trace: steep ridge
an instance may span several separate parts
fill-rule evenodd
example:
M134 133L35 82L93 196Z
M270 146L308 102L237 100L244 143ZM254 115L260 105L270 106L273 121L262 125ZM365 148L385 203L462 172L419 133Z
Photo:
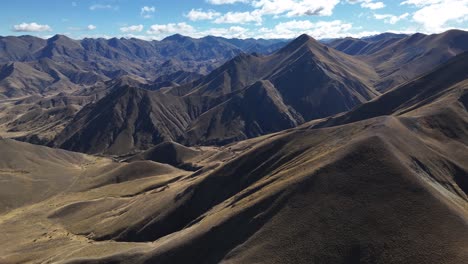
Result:
M152 86L136 75L127 75L69 94L60 94L44 98L38 94L19 99L2 99L0 106L0 125L18 129L22 126L45 133L47 124L57 128L67 125L50 145L83 152L120 156L111 159L29 144L0 138L0 263L312 263L406 263L453 264L464 263L468 256L468 52L463 52L464 32L451 31L441 35L413 35L391 44L398 55L389 65L400 59L404 65L426 62L439 67L380 95L373 87L378 77L370 66L356 58L327 47L304 35L269 56L241 54L210 74L191 83L152 91L143 89ZM397 50L402 40L432 46L421 39L434 40L437 63L423 56L409 57L410 50ZM70 40L57 38L55 46L42 62L73 52L78 58L82 49L78 46L68 51L59 44ZM177 35L165 40L190 45L192 39ZM185 147L176 141L192 144L224 144L220 147ZM111 45L131 49L130 44L115 40ZM79 111L70 123L62 121L72 117L64 109ZM449 50L442 49L435 43L448 43ZM123 53L108 53L108 57L128 56ZM31 64L19 62L18 67Z
M125 86L140 87L148 86L144 79L136 76L125 75L108 81L97 83L84 89L80 89L71 93L62 92L55 95L49 96L33 95L25 97L12 99L6 99L0 103L0 135L7 138L11 138L36 144L47 145L72 121L75 116L84 106L97 101L104 97L116 88ZM63 82L58 81L56 85L63 85Z
M302 115L306 121L348 110L380 94L372 88L372 82L376 76L374 71L367 65L347 55L328 48L306 35L303 35L284 48L275 55L280 57L285 56L279 67L275 68L265 79L270 80L277 88L284 99L286 104L291 106Z
M39 71L24 63L18 62L11 63L5 64L0 67L0 90L1 96L5 98L12 97L19 97L32 93L40 93L43 88L48 86L54 82L54 79L48 75L40 71Z
M442 104L446 102L452 103L454 97L456 98L460 97L460 102L463 102L461 94L465 94L468 82L468 70L468 52L464 52L431 72L413 81L399 87L394 88L381 96L346 113L319 124L321 126L326 126L339 125L384 115L403 115L416 109L425 107L429 108L433 105Z
M0 62L4 63L12 61L26 61L34 59L34 55L37 51L45 46L47 41L41 38L30 36L22 36L18 37L10 36L5 36L7 37L0 36Z
M141 149L146 149L163 141L174 141L183 135L184 131L191 119L187 112L186 106L180 98L160 93L127 86L123 86L116 89L104 98L93 104L88 105L77 114L74 119L56 138L53 143L54 146L77 151L91 153L99 153L106 152L112 154L124 154Z
M91 212L91 206L71 211L67 206L54 217L75 233L96 233L98 240L112 238L124 241L157 241L153 250L144 249L139 253L126 253L105 258L106 262L126 259L132 262L155 262L162 263L183 262L199 258L204 263L233 262L257 262L280 263L291 259L299 263L308 263L312 260L338 263L373 262L378 261L384 263L399 262L409 259L426 263L456 263L466 258L468 203L466 179L468 168L466 147L468 143L468 116L465 106L466 86L448 98L442 91L451 91L452 83L439 82L436 89L432 86L422 86L419 94L434 93L432 105L419 104L403 116L383 116L339 126L317 129L312 126L316 121L291 130L230 145L232 149L243 149L242 154L207 174L197 174L192 185L160 194L162 199L175 199L175 207L155 209L156 218L151 217L124 230L95 227L90 229L73 224L85 218L80 214ZM463 64L448 64L446 71L456 75L466 69ZM433 118L440 113L449 114L443 118ZM128 216L122 216L121 221L128 222ZM93 219L106 219L105 214ZM427 240L428 235L438 239ZM462 55L458 61L466 61Z
M41 79L36 80L37 75L19 76L23 79L27 78L31 79L28 84L34 88L30 90L19 89L15 92L4 92L4 87L0 84L0 96L9 98L37 94L49 95L57 89L62 88L59 92L68 90L71 86L82 88L97 82L115 78L125 75L135 75L150 80L166 75L170 75L180 71L205 75L226 61L234 57L243 51L250 52L250 45L256 45L256 52L263 53L272 53L272 44L286 44L281 40L238 40L230 43L228 39L213 37L209 37L198 39L177 35L172 36L160 41L145 41L134 38L130 39L120 38L105 39L101 38L95 39L86 38L81 40L75 40L62 35L56 35L46 40L32 36L10 37L0 37L0 64L17 63L26 63L49 78L54 79L54 89L48 87L50 83L44 84L40 87L36 85ZM5 75L4 70L1 70L0 75ZM13 85L8 88L17 88Z
M343 52L350 55L369 55L374 53L393 43L398 41L403 38L408 36L404 34L400 34L384 33L375 36L358 39L349 37L341 39L336 39L326 44L330 47Z
M313 127L314 121L293 129L237 143L224 147L234 155L208 158L205 167L191 174L172 174L154 177L131 178L127 181L107 181L102 185L91 185L77 193L68 193L0 217L0 226L8 235L14 230L15 236L0 237L1 251L4 261L21 262L33 258L37 261L53 258L57 261L72 263L106 263L111 262L134 263L182 263L186 262L205 263L283 263L291 260L297 263L323 262L340 263L399 263L409 260L424 263L459 263L466 259L468 208L466 177L468 168L466 147L468 143L467 112L464 105L466 94L459 93L449 101L433 105L428 111L427 105L419 106L404 116L383 116L338 126L318 129ZM463 122L448 118L440 120L431 119L434 113L456 108ZM44 231L40 226L56 231L47 234L48 238L41 237ZM460 130L459 125L464 123L466 128ZM17 249L19 244L28 251ZM445 94L435 93L444 99ZM104 167L101 172L110 171ZM17 219L27 219L19 223ZM456 134L445 133L450 130Z
M194 120L188 130L185 143L192 144L224 144L252 137L293 127L306 121L331 115L348 110L379 95L372 87L372 79L376 77L375 72L365 64L345 54L329 49L308 36L304 34L279 51L269 56L242 55L227 63L209 75L191 84L174 88L167 92L190 98L207 97L215 99L204 100L206 112L200 111L200 117ZM224 103L211 108L209 107L219 103L219 98L224 98L228 96ZM261 85L252 85L257 80L263 80ZM253 92L257 87L263 87L263 91Z
M268 81L258 81L241 92L233 96L225 102L211 109L204 113L187 128L186 142L191 145L200 143L207 144L222 144L226 142L233 142L266 134L297 126L304 121L300 115L296 113L294 109L285 105L281 96L272 84Z
M375 87L379 91L384 92L399 85L407 82L433 69L457 55L468 50L468 32L459 30L451 30L440 34L426 35L418 33L402 39L372 54L361 56L360 59L375 67L381 78Z
M309 120L324 117L348 110L379 95L372 87L372 79L377 76L370 67L350 56L328 48L305 34L279 51L269 56L242 54L231 60L208 75L188 84L166 88L153 93L132 88L136 94L151 94L145 104L153 106L143 111L138 110L143 106L139 103L129 103L134 100L132 96L121 97L110 94L100 102L86 107L56 139L52 145L66 149L88 153L127 154L134 146L138 150L144 150L165 140L169 140L191 145L224 144L290 128ZM128 112L137 113L135 117L119 119L109 122L115 116L122 116L122 107ZM149 119L154 121L145 122L144 132L137 129L140 125L133 123ZM120 144L116 137L126 130L125 143ZM107 122L95 116L103 116L103 109L114 109L106 114ZM118 144L127 146L117 150L112 147ZM127 131L122 123L135 128ZM141 88L153 89L151 84ZM142 132L144 140L137 139ZM105 122L107 129L102 127ZM88 147L79 146L83 144Z

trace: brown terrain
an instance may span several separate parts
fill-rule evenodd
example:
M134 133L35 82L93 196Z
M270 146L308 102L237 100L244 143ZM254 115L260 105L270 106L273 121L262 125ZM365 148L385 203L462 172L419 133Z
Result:
M278 51L264 55L241 54L205 76L183 84L157 85L171 80L162 78L154 84L137 76L115 78L67 93L1 99L0 124L8 129L4 136L69 150L41 146L6 138L0 140L0 263L363 263L464 263L468 258L468 59L468 43L462 40L468 32L450 31L439 35L392 36L390 41L371 54L341 52L303 35ZM408 60L410 45L409 41L421 49L431 48ZM413 72L404 71L389 73L399 62L402 68L425 64ZM363 40L369 45L391 38L385 35Z

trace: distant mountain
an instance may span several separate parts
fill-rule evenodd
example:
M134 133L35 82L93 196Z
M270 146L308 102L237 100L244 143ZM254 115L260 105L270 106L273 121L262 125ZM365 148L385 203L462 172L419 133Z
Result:
M113 92L96 103L87 106L77 114L74 120L57 137L52 144L62 148L89 153L125 154L133 150L143 150L161 142L169 140L191 144L224 144L294 127L306 121L331 115L348 110L377 96L378 92L373 89L369 80L377 77L371 68L350 56L328 48L305 34L275 53L267 56L249 55L244 53L229 61L208 75L186 85L178 85L154 92L126 86L118 88Z
M0 253L5 263L21 263L31 261L45 262L49 260L66 263L301 263L403 263L456 264L466 262L468 238L467 220L468 186L468 97L467 54L463 53L418 79L396 88L348 112L325 119L308 122L298 127L220 147L187 147L171 142L163 143L119 161L0 139L0 173L3 181L0 187L0 228L6 234L0 238ZM252 101L263 106L253 110L252 117L263 114L262 109L272 113L273 124L281 120L274 109L282 106L272 82L264 80L256 82L239 92L221 108L242 118L245 112L242 102ZM150 97L163 92L116 88L112 98L129 97L130 106L137 98ZM105 128L104 119L114 122L121 117L130 118L135 108L120 104L117 111L96 123ZM314 47L314 43L307 41L286 51ZM196 171L179 169L193 163ZM261 115L259 124L267 120L268 115ZM137 102L141 109L146 108L142 100ZM139 124L149 124L142 118Z
M418 34L406 37L388 34L371 38L372 43L381 43L373 47L377 50L369 55L348 55L318 42L305 34L274 53L267 55L241 53L206 75L180 70L182 62L175 58L164 61L162 67L173 73L162 73L149 80L141 76L120 70L112 72L113 78L99 79L102 75L94 71L83 71L79 68L56 62L64 53L60 46L69 41L70 57L79 58L77 42L59 36L48 41L54 43L50 58L46 57L34 62L17 62L6 64L3 79L5 99L2 108L4 116L0 118L0 133L4 136L83 152L122 155L135 151L142 151L164 141L173 141L188 145L225 144L291 128L311 120L323 118L348 111L380 95L380 91L385 91L401 84L407 79L415 78L424 69L431 70L464 50L467 33L463 31L449 31L442 34L429 36ZM55 114L62 108L51 108L36 104L42 100L31 100L22 106L6 98L24 96L31 92L35 94L58 93L62 88L69 93L60 95L62 102L74 102L75 98L80 98L80 104L62 105L64 115ZM196 40L179 34L160 41L197 49L205 49L206 41L229 47L235 46L225 39L210 37ZM112 38L109 43L115 46L130 44ZM38 90L27 89L29 83L42 88ZM411 52L428 50L414 57ZM78 82L87 83L84 87L74 84ZM53 73L55 78L50 77L43 72ZM270 44L265 39L258 43ZM402 66L393 69L398 62ZM125 56L113 54L109 57ZM25 111L20 116L18 111Z
M156 91L154 92L128 86L123 86L114 89L111 93L95 103L86 105L74 118L71 122L54 140L54 145L66 149L73 149L80 152L95 153L124 154L141 149L146 149L164 141L175 141L182 137L186 128L191 120L184 99Z
M274 132L293 127L304 122L303 117L299 114L292 107L285 104L281 95L271 82L267 81L258 81L241 92L234 95L226 101L216 106L204 113L191 124L187 129L187 133L185 142L189 144L202 144L206 145L213 144L225 144Z
M94 156L0 138L0 263L7 263L246 263L367 263L398 263L457 264L466 262L468 254L468 58L466 31L451 31L437 35L415 34L388 44L377 36L375 41L383 46L368 54L352 56L320 43L304 34L274 53L267 55L241 53L206 75L177 69L186 64L179 58L165 58L162 63L171 70L149 78L122 69L102 74L108 60L125 62L127 67L140 63L127 60L129 53L115 50L94 60L102 65L81 64L83 51L76 41L58 37L48 41L51 48L45 52L36 42L32 47L45 57L31 61L4 62L1 80L4 97L0 99L0 135L98 155ZM188 48L203 49L204 44L176 34L165 41ZM13 56L20 58L25 39L17 38L18 51ZM113 41L111 45L133 47L126 42ZM68 91L60 92L52 86L59 83ZM77 79L88 84L72 88ZM93 54L101 51L101 44L95 44ZM234 45L220 39L222 47ZM147 56L141 49L137 56Z
M321 40L321 42L328 46L345 53L351 55L356 55L371 54L381 49L387 45L399 40L408 36L409 35L403 34L384 33L376 35L360 38L355 38L351 37L332 39L325 40Z
M384 40L393 39L401 39L407 37L408 37L409 34L403 34L386 32L380 34L369 36L361 38L363 40L370 42L376 42Z
M0 82L9 72L7 67L13 63L24 63L32 67L30 76L20 76L19 81L25 85L34 87L34 89L23 89L13 84L0 84L0 97L20 97L38 93L46 95L53 94L59 88L59 92L74 90L93 84L98 81L104 81L126 75L135 75L149 80L153 80L161 76L174 74L178 72L188 72L200 75L207 74L218 66L242 52L270 53L286 44L283 40L257 40L253 39L243 40L238 39L232 40L216 37L208 37L196 39L179 35L170 36L160 41L145 41L137 39L114 38L110 39L92 39L74 40L62 35L56 35L46 40L30 36L12 37L0 37ZM37 76L34 70L40 71L42 76ZM41 89L35 88L40 81ZM50 81L44 82L44 78Z
M360 39L356 39L348 38L336 40L328 44L331 47L352 55L357 55L359 59L374 67L380 76L380 80L375 84L375 88L379 91L384 92L392 88L409 81L416 77L429 71L445 62L451 58L463 52L468 50L468 32L459 30L451 30L440 34L426 35L418 33L409 36L398 34L391 34L387 33L371 37Z
M468 68L468 51L453 58L446 63L438 67L434 70L412 81L391 90L381 96L362 105L348 112L330 119L323 123L320 122L318 126L335 126L386 115L405 116L418 113L427 115L428 111L431 114L439 114L441 119L448 118L454 123L453 128L460 124L460 129L464 130L468 128L463 117L468 109ZM445 131L450 134L461 132L451 131ZM438 112L441 108L444 112Z
M468 50L468 32L459 30L451 30L444 33L431 35L415 34L402 39L370 55L362 57L362 60L375 67L381 78L376 85L376 89L380 91L386 91L391 88L409 81L431 70L459 54Z

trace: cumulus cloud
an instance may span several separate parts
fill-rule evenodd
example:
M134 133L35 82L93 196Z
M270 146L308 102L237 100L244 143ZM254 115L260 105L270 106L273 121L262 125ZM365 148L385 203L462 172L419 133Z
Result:
M94 4L89 7L89 9L93 11L100 10L118 10L119 8L119 6L116 6L108 4L107 5L101 4Z
M308 20L292 20L290 21L278 23L275 27L271 28L261 28L259 31L259 35L264 38L295 38L301 34L305 33L317 39L328 38L334 38L347 36L351 35L350 31L352 28L352 24L343 22L342 20L312 22Z
M147 31L148 34L157 35L165 35L177 33L182 34L190 34L196 31L195 30L191 25L190 25L184 22L179 23L159 24L155 24L149 27L151 28Z
M406 19L409 15L409 13L405 13L399 16L388 14L374 14L374 18L380 20L384 20L385 23L392 24L392 25L397 23L398 22L403 19Z
M222 14L213 10L204 11L201 9L192 9L190 12L185 15L188 18L193 21L206 20L211 20L221 15Z
M52 28L48 25L43 25L33 22L31 23L23 23L16 25L13 26L13 31L18 32L41 32L52 31Z
M154 13L155 13L156 9L154 6L145 6L141 8L140 15L144 18L152 18Z
M216 5L230 4L239 3L246 3L249 1L247 0L206 0L208 3Z
M120 31L126 33L135 32L139 32L143 31L144 26L140 24L141 25L134 25L123 27L120 28Z
M193 21L200 20L214 20L214 23L223 24L221 23L240 24L252 23L261 24L264 16L285 17L316 16L331 16L336 5L340 4L340 0L244 0L208 0L207 2L214 4L231 4L239 2L249 3L253 10L249 11L232 11L222 14L213 10L205 11L198 9L193 9L185 16Z
M386 6L383 2L379 1L375 2L374 0L347 0L348 3L355 4L360 3L360 5L362 8L366 8L374 10L379 9L386 7Z
M218 36L228 38L247 38L252 37L252 32L249 31L249 29L239 26L231 26L233 27L225 28L212 28L206 31L204 31L198 32L192 35L195 37L199 37L208 36L206 35Z
M298 16L312 15L325 16L331 16L333 12L334 7L341 1L337 0L293 0L257 0L252 2L252 5L263 15L280 15L285 14L289 17Z
M96 29L97 27L95 25L91 24L87 25L89 26L83 27L68 27L68 30L73 31L92 31Z
M251 12L229 12L221 16L214 20L214 23L223 24L221 23L230 24L243 24L255 22L257 24L261 24L262 22L262 14L257 10L255 10Z
M459 23L468 20L468 0L462 0L408 0L401 3L401 5L410 5L419 8L413 15L413 20L418 23L421 24L425 31L429 33L436 33L444 31L448 29L448 23Z

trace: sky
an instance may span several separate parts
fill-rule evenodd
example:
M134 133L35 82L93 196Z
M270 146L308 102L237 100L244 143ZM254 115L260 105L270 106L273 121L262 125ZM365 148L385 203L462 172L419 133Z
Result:
M31 35L47 38L57 34L63 34L76 39L88 37L99 38L125 37L129 38L134 37L147 40L160 39L176 33L197 38L210 35L232 38L293 38L304 33L318 39L345 37L360 37L373 35L384 32L407 33L440 33L452 28L468 30L468 0L72 0L3 0L0 15L0 35Z

